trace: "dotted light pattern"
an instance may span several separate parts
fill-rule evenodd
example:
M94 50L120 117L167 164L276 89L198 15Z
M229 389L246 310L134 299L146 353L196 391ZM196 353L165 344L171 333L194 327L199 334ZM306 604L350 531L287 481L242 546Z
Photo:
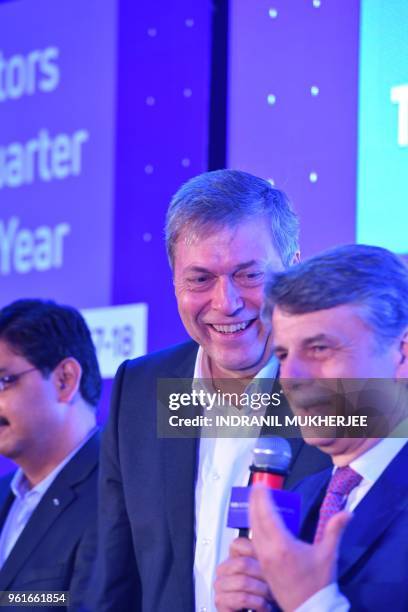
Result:
M208 141L208 93L210 85L211 12L209 0L201 0L197 3L181 0L172 4L159 3L125 2L121 18L122 28L119 40L118 108L117 165L117 188L115 196L115 233L116 251L113 299L116 303L144 301L149 307L148 350L154 350L181 340L186 337L177 312L169 267L164 246L163 229L166 210L173 194L189 178L206 170Z
M300 0L294 3L283 0L252 2L230 1L229 67L230 71L229 92L227 162L229 167L241 168L270 180L287 192L301 218L302 255L310 255L335 244L355 241L356 158L359 28L359 0L350 0L346 12L342 0Z

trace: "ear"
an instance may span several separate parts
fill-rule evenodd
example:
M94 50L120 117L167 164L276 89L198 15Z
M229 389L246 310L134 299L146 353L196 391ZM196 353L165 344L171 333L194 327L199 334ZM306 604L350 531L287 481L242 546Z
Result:
M397 367L396 376L398 378L408 378L408 329L406 329L401 338L400 346L399 350L400 354L400 361Z
M289 265L290 266L300 263L301 259L301 255L300 251L296 251L296 252L293 257L292 260Z
M63 360L57 365L52 374L56 386L58 401L62 403L70 403L79 391L80 384L82 373L82 369L80 363L74 358L70 357Z

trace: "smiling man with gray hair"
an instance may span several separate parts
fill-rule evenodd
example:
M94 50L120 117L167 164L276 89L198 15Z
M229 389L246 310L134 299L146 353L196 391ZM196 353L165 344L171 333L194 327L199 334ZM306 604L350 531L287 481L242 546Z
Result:
M241 171L221 170L202 174L188 181L173 197L167 214L166 238L179 314L192 341L124 364L117 373L110 416L102 451L100 543L92 609L99 612L118 609L151 612L214 610L212 586L216 566L227 554L234 532L226 528L226 515L231 486L247 482L254 439L204 438L158 439L156 418L156 389L159 378L187 379L203 381L222 391L228 383L245 379L246 385L256 377L275 380L278 364L272 353L271 324L262 317L265 279L270 270L280 271L299 260L298 221L285 194L262 179ZM292 482L319 468L324 456L297 440L293 442Z

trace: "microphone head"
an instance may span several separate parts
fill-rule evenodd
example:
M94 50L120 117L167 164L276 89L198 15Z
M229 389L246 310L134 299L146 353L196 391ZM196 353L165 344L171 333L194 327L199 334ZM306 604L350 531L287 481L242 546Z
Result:
M252 470L256 471L256 470L276 472L286 474L288 471L292 458L292 453L290 444L286 439L279 437L262 437L257 440L253 453L253 463Z

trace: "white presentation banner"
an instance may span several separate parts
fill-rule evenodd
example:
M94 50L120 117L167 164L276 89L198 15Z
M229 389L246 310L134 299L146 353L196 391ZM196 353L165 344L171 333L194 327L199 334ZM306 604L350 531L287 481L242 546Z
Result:
M147 322L148 308L146 303L133 304L89 309L85 309L81 311L90 329L97 353L101 373L103 378L113 378L119 366L124 360L138 357L147 353Z

